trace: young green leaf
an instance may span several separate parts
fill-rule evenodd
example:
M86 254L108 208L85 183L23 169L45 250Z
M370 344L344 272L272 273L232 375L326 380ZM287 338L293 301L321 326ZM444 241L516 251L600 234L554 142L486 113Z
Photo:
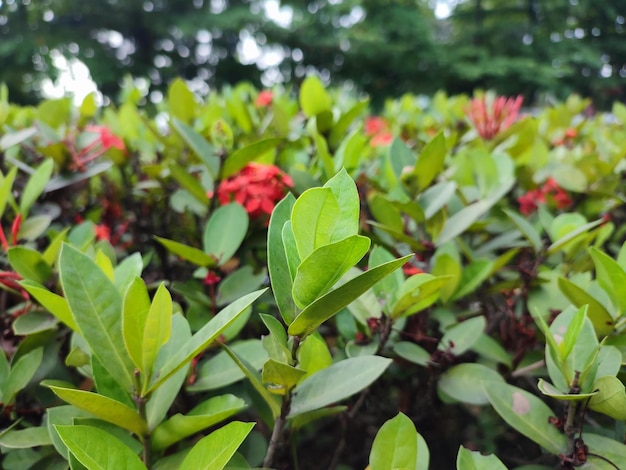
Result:
M43 358L43 348L40 347L21 356L15 363L11 365L11 370L2 387L2 402L6 405L11 404L18 392L19 392L28 385L40 366Z
M118 439L104 430L91 426L84 425L64 426L57 425L55 428L61 438L72 454L89 470L110 470L116 468L130 470L146 470L146 467L135 453Z
M217 179L219 171L220 160L215 149L207 142L203 136L198 133L190 126L175 117L169 122L173 128L184 141L191 150L195 153L208 169L213 179Z
M357 235L353 235L340 241L319 247L303 260L297 270L292 289L294 301L302 309L330 290L345 273L363 258L369 249L371 242L369 238Z
M443 131L441 131L427 143L420 153L416 163L413 169L412 173L417 180L419 191L422 191L428 187L435 178L442 171L447 153L446 143Z
M316 248L328 244L332 241L333 233L339 222L341 215L341 211L336 198L330 188L312 188L304 192L296 201L293 207L291 217L292 227L300 259L306 259Z
M447 396L462 403L467 403L477 405L484 405L490 403L483 390L482 383L490 381L504 382L502 376L495 370L481 364L475 363L462 363L454 366L444 372L441 376L437 384L438 390Z
M359 221L360 201L358 191L355 182L348 174L344 167L339 172L324 184L324 188L330 188L339 206L340 214L340 218L336 227L333 232L331 241L335 242L350 236L358 234L359 228Z
M20 281L21 286L41 304L44 308L74 331L79 332L79 328L75 321L66 298L50 291L36 282L28 280Z
M145 436L149 433L147 424L137 411L120 402L96 393L55 385L55 381L45 381L41 384L49 388L64 401L84 410L103 420L117 425L134 433L139 436Z
M222 470L228 463L246 437L254 427L255 423L232 422L215 431L198 442L191 450L180 466L181 469L190 470Z
M23 278L27 280L31 280L40 284L45 284L51 277L53 273L51 268L45 261L39 252L31 248L24 246L13 246L8 251L8 255L9 261L13 269Z
M594 247L590 247L589 252L594 262L596 270L596 276L599 284L608 294L613 304L618 311L617 316L626 314L626 296L624 296L622 290L626 284L626 271L614 260L606 254Z
M26 215L31 207L44 190L52 174L54 167L54 162L52 158L49 158L44 161L30 177L23 190L20 201L20 213L24 216Z
M144 335L146 321L151 304L149 295L145 283L140 277L136 277L126 291L123 302L122 323L122 330L124 342L129 355L136 367L143 372L143 344L141 340Z
M404 413L400 413L395 417L386 421L376 434L369 457L369 464L370 468L378 470L413 469L417 469L419 460L423 460L422 456L418 454L418 434L412 421Z
M479 316L464 321L451 328L447 331L439 342L438 349L444 351L448 351L457 356L462 354L473 346L484 330L486 325L486 320L484 316Z
M372 268L323 296L307 306L295 319L288 329L288 333L293 336L305 336L314 331L317 327L330 318L357 298L379 281L403 265L413 255L408 255L402 258L394 260Z
M166 449L173 444L224 420L246 408L246 404L244 400L233 395L222 395L210 398L197 406L186 415L178 413L174 415L155 428L152 437L152 443L153 449L158 451Z
M239 317L259 296L265 292L265 288L249 294L239 299L228 306L221 311L196 333L186 345L171 357L165 365L153 375L150 387L146 390L146 394L150 393L168 378L189 362L201 351L218 338L221 333Z
M212 268L217 266L217 259L213 256L197 248L191 247L175 241L156 236L154 238L166 248L170 252L198 266Z
M169 339L171 334L172 318L172 300L169 292L163 283L161 283L152 301L145 321L145 325L142 337L142 366L141 370L150 378L158 354L160 349Z
M270 358L263 366L262 377L263 384L273 393L283 395L293 388L306 374L306 370L294 367Z
M456 462L457 470L507 470L507 467L494 455L483 456L479 451L471 451L461 446L458 453Z
M311 118L325 111L330 111L332 107L332 102L330 97L319 78L315 76L311 75L304 80L301 86L299 96L300 106L307 117Z
M265 153L273 150L285 139L272 137L255 142L242 148L238 149L228 156L223 165L221 176L222 179L228 178L241 170L249 163Z

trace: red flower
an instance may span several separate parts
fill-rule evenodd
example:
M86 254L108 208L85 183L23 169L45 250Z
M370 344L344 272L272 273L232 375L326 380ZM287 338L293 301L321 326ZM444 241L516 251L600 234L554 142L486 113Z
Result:
M210 271L209 271L205 277L203 283L206 285L212 286L218 283L221 279L222 278L215 273L216 272Z
M529 215L537 209L539 203L545 204L549 201L553 201L557 209L563 209L574 203L565 190L559 186L557 182L553 178L549 177L541 188L537 188L529 191L517 199L520 206L520 212L524 215Z
M394 138L392 134L389 132L381 132L373 137L370 142L370 145L373 147L385 146L391 144Z
M267 107L272 104L273 98L273 94L271 90L262 90L257 96L254 102L254 106L258 108L263 107Z
M517 117L523 101L523 96L519 95L515 98L506 98L501 96L491 100L484 96L477 98L471 100L467 112L468 117L472 122L477 131L482 138L486 140L491 140L499 133L504 131L510 127L515 121Z
M387 129L387 123L382 117L373 116L366 118L365 123L365 134L368 136L373 136Z
M237 174L221 182L217 190L217 195L222 205L234 201L242 205L246 210L252 219L264 215L270 215L275 205L284 195L288 187L293 187L293 180L274 165L263 165L255 162L249 164Z
M410 264L407 264L403 266L403 271L405 275L409 277L418 274L424 273L425 272L421 269L417 267Z
M110 241L111 239L111 230L107 225L103 224L99 224L94 226L94 230L95 234L97 240L103 240Z
M99 137L96 141L96 143L100 143L105 151L112 147L124 151L125 147L123 140L119 137L115 136L109 129L103 126L90 125L85 127L85 131L99 134Z

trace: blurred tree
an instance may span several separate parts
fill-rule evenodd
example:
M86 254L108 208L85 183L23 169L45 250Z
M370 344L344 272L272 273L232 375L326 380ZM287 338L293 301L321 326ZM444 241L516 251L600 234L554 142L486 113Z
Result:
M592 96L600 104L625 97L626 60L625 19L619 5L624 0L468 0L457 2L451 18L437 20L434 15L435 0L255 0L0 0L0 80L9 84L12 99L21 103L36 101L42 77L55 77L54 54L81 60L90 68L93 79L104 94L115 99L123 76L148 77L152 91L162 89L173 77L183 76L194 90L204 94L210 87L247 80L258 86L279 81L295 82L314 70L330 81L351 83L372 95L375 101L407 92L430 93L443 87L450 92L471 92L475 87L491 88L508 95L522 93L531 98L547 93L561 98L573 91ZM275 19L279 10L285 17L282 22Z

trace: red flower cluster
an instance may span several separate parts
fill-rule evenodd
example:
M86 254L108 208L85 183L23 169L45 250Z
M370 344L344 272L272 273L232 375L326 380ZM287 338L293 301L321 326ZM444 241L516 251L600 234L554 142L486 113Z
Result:
M273 98L273 94L271 90L262 90L257 96L254 102L254 106L258 108L263 107L267 107L272 104Z
M572 200L565 190L561 188L553 178L548 178L542 187L529 191L517 199L520 206L520 212L524 215L529 215L535 211L538 207L538 204L544 204L552 200L558 209L562 209L570 206L573 202Z
M421 269L411 264L405 264L402 269L405 275L405 276L409 277L418 274L424 273L425 272Z
M389 145L393 140L393 135L388 129L388 123L381 117L374 116L372 117L368 117L365 121L365 134L371 138L370 143L371 147L376 147Z
M523 96L520 95L515 98L508 98L501 96L491 100L484 96L479 98L471 99L467 114L480 136L486 140L492 140L497 134L506 130L515 122L523 102Z
M120 137L116 136L107 128L103 126L98 126L90 125L85 127L86 132L98 134L98 136L88 145L79 151L75 149L75 142L68 142L67 145L72 157L72 162L69 169L85 171L85 165L94 160L111 148L115 148L125 152L125 146L123 141Z
M246 210L252 219L265 214L270 216L276 204L284 195L287 188L294 187L291 177L282 172L278 167L271 165L265 165L253 162L249 164L237 174L221 182L217 190L217 196L221 204L226 204L234 201L242 205Z

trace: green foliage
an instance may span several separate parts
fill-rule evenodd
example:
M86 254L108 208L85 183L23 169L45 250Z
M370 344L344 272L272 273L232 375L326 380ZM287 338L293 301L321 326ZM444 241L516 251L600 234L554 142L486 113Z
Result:
M586 102L574 97L488 135L478 122L464 123L468 97L405 98L388 102L382 117L362 119L368 106L310 78L298 96L274 92L269 103L253 103L258 91L242 84L200 103L181 80L173 83L162 111L170 114L168 123L130 100L117 109L50 101L35 109L8 105L1 137L4 165L0 181L0 285L3 305L2 320L0 459L3 468L107 468L107 458L143 468L295 468L315 459L316 464L363 468L484 468L545 462L549 466L575 464L625 466L620 423L626 416L622 365L626 351L623 287L625 273L623 156L625 131L619 106L614 119L580 116Z

